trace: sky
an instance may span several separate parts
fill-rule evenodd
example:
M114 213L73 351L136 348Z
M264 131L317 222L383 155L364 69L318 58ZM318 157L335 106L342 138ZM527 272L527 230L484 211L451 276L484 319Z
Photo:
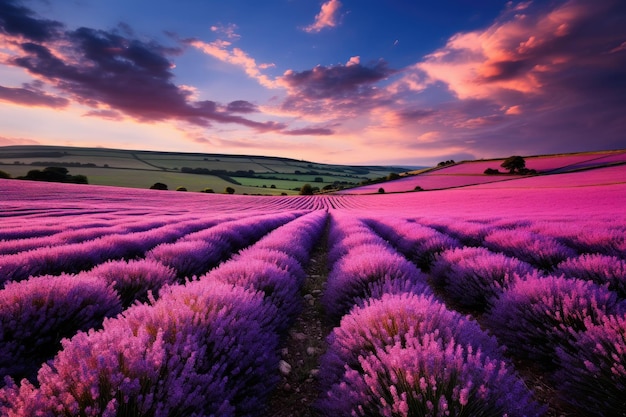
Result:
M544 0L510 2L486 0L262 0L0 0L0 146L32 144L211 153L279 156L324 163L363 164L431 165L444 161L626 148L626 3L622 0Z

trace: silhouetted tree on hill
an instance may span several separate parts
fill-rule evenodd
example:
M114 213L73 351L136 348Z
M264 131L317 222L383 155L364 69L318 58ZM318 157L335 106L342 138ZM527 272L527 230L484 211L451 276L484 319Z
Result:
M511 156L504 161L500 166L508 170L511 175L516 172L521 173L525 170L526 163L523 157L519 156Z

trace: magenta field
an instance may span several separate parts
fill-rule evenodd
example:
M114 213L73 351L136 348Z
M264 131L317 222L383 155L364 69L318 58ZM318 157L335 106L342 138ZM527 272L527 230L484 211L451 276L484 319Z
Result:
M318 306L330 328L316 372L317 398L311 409L320 416L626 416L626 165L571 172L600 162L582 158L555 161L536 159L542 170L562 169L566 173L522 178L437 191L389 194L268 197L211 194L0 180L0 416L273 416L268 400L281 382L281 350L306 302L304 291L312 255L323 247L326 275ZM489 178L460 165L446 176L445 169L397 181L457 187L460 178ZM603 164L623 162L623 154L597 155Z

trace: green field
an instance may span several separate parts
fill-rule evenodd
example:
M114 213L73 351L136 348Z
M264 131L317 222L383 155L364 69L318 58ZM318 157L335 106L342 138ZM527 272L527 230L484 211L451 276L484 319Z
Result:
M165 183L170 191L183 186L189 191L200 191L209 187L217 193L223 193L227 187L232 187L236 194L298 194L295 190L307 183L320 188L335 182L347 182L355 185L366 179L383 177L392 172L402 172L408 169L399 167L330 165L284 158L257 156L141 151L108 149L46 146L0 146L0 169L14 177L25 176L28 171L36 169L42 170L47 166L65 166L72 175L86 175L90 184L138 188L148 188L156 182ZM220 171L219 176L179 172L183 167L216 171ZM315 180L322 177L321 182Z

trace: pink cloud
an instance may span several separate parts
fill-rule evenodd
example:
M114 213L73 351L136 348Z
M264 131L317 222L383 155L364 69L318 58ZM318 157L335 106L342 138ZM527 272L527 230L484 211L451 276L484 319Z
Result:
M326 28L330 28L338 26L339 14L339 10L341 7L341 2L338 0L330 0L322 4L320 12L316 15L314 23L304 28L303 30L309 33L317 33Z

